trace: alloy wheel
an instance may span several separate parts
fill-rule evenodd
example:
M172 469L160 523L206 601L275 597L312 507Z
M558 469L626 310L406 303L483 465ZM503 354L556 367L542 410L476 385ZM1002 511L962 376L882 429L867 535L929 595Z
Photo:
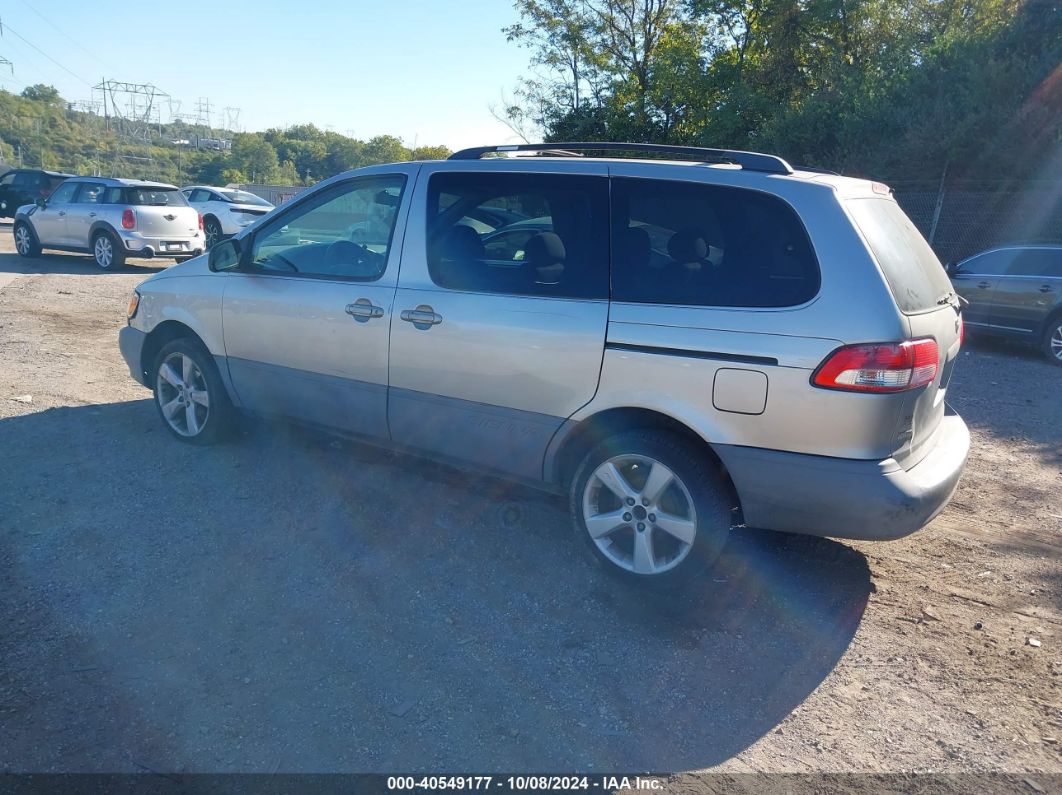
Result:
M24 256L28 254L32 246L32 242L28 229L23 225L19 225L15 231L15 242L18 253Z
M584 489L582 510L585 527L598 549L608 560L626 571L641 575L661 574L680 564L690 553L696 538L697 518L693 500L687 487L670 468L648 456L631 454L613 457L600 464L589 478Z
M95 261L99 267L106 269L110 267L113 262L113 245L109 238L104 235L100 235L96 240L94 248Z
M1058 324L1054 329L1049 342L1049 349L1052 356L1062 362L1062 324Z
M156 383L156 396L164 418L171 428L181 436L194 437L201 433L209 418L210 403L207 383L200 368L192 358L179 352L168 355L159 367Z
M205 227L206 247L208 249L212 248L218 241L220 237L220 230L217 224L211 221L207 223Z

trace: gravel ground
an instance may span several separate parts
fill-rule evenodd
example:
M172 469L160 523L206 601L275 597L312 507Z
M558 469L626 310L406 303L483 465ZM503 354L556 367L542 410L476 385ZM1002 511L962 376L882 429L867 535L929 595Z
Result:
M146 391L130 380L115 343L130 290L161 263L138 262L119 274L98 273L87 257L50 255L30 262L13 255L7 226L0 231L0 371L0 771L441 771L685 770L676 787L696 792L699 771L875 772L932 771L1062 772L1062 543L1062 372L1019 347L972 342L956 371L949 397L971 426L975 449L954 502L929 528L903 541L877 545L751 533L735 539L718 569L685 604L624 591L586 562L559 500L527 489L277 425L251 423L237 442L208 450L179 445L164 432Z

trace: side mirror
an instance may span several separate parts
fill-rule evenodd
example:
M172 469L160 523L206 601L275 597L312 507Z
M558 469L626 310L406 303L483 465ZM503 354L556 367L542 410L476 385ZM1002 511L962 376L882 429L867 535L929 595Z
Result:
M47 206L47 200L43 197L38 197L35 201L36 206L43 209Z
M234 239L228 239L218 243L210 249L208 256L209 270L216 272L221 272L236 269L240 263L241 247L239 241Z

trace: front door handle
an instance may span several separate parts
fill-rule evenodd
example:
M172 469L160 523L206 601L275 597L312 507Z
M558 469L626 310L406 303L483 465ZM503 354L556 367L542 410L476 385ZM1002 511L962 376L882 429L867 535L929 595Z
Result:
M97 213L95 212L91 212L87 215L90 217L96 217L97 215Z
M62 217L66 215L66 212L64 211L59 211L58 214L59 217Z
M368 299L364 298L360 298L353 303L346 305L345 309L346 313L358 320L365 320L383 317L384 312L383 308L375 305Z
M1039 289L1039 292L1044 293L1051 292L1053 288L1049 285L1044 284L1046 285L1042 285Z
M425 326L436 325L442 322L442 316L434 312L431 306L422 304L415 309L407 309L401 311L400 316L403 321L410 322L417 326Z
M981 289L986 289L990 287L992 283L985 281L981 281L977 286Z

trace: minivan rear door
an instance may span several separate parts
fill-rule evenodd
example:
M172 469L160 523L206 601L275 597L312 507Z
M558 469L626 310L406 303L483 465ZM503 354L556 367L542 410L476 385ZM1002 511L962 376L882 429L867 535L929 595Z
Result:
M883 274L899 310L906 316L909 327L908 339L931 338L937 343L938 367L933 383L906 394L894 457L903 467L913 466L928 452L945 410L946 390L959 353L961 334L961 306L943 267L925 239L892 197L849 199L847 205Z
M388 417L393 441L435 454L465 461L530 479L541 478L545 449L564 421L593 398L598 385L608 316L608 179L605 165L578 163L578 174L565 163L525 163L520 170L502 170L494 163L444 163L418 182L404 250L391 330ZM532 231L531 236L504 234L509 227Z

